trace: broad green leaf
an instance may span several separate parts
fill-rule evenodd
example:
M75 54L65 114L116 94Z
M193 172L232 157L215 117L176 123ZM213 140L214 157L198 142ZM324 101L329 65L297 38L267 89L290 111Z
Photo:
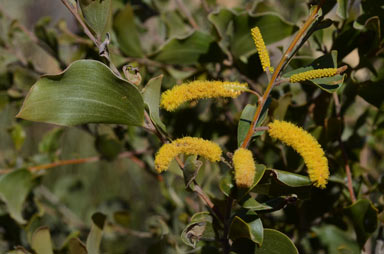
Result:
M326 246L326 253L333 254L339 254L344 253L353 254L357 254L362 253L356 241L349 237L349 234L333 225L324 225L317 228L313 228L313 230L318 238L319 238L322 245Z
M308 66L297 69L284 74L283 77L288 78L294 74L296 74L316 69L329 68L337 68L337 51L333 50L331 53L320 57L315 60ZM323 90L332 93L338 90L342 85L344 81L346 75L344 73L343 75L337 74L336 76L320 78L309 80L302 83L307 84L312 84L317 86Z
M242 207L253 211L257 211L270 210L274 208L270 206L265 204L259 203L259 202L254 199L256 198L251 197L245 201L242 205Z
M228 171L223 177L222 176L219 183L219 187L222 193L227 196L231 196L235 195L233 193L235 186L234 182L233 173Z
M247 238L262 247L263 241L263 226L261 220L256 213L252 211L248 211L247 213L240 217L239 216L235 216L231 224L230 228L230 232L229 234L231 239L234 240L241 238Z
M289 106L290 106L292 98L292 96L291 94L287 94L283 96L277 101L277 104L273 111L273 119L280 120L284 120L285 118L285 116Z
M219 11L211 13L208 18L215 27L220 37L224 40L229 41L230 50L234 56L238 58L242 57L246 57L256 52L256 48L252 39L250 30L257 25L260 29L264 40L267 45L281 40L293 34L298 29L295 25L291 24L284 20L278 15L273 13L254 15L246 11L240 12L235 12L228 9L220 9ZM233 27L233 35L227 35L227 29L231 23Z
M260 254L298 254L298 251L293 242L284 234L276 230L272 229L264 229L264 237L262 245L258 246L254 243L244 238L236 240L233 244L231 249L237 254L249 253Z
M166 127L160 118L159 111L161 92L161 86L163 78L163 74L150 80L149 80L144 89L143 96L144 101L147 105L149 109L151 119L153 120L156 125L164 131L166 131Z
M368 238L374 233L378 225L378 211L372 204L370 200L364 199L359 199L354 203L350 206L346 208L345 212L350 219L354 226L357 238L358 244L359 242L360 247L363 247Z
M186 226L181 235L181 238L184 243L194 248L201 238L209 238L214 239L215 235L212 226L212 218L207 211L194 214L191 218L191 222Z
M80 0L79 3L84 17L86 22L96 33L98 38L100 39L102 38L107 26L111 12L111 0Z
M297 187L308 186L312 185L312 184L308 176L305 176L285 171L273 169L267 169L267 170L266 174L270 174L280 182L288 186L293 187Z
M140 93L135 86L115 76L107 66L100 62L92 60L79 60L70 65L64 72L58 75L44 76L35 83L29 92L17 117L29 120L70 126L88 123L110 123L132 125L141 125L143 121L144 105L142 97Z
M48 228L46 227L40 227L33 233L31 242L31 246L34 251L39 254L53 254L53 249L50 232Z
M27 196L34 184L33 176L29 171L24 169L19 169L21 170L16 170L4 175L0 176L0 198L6 203L8 211L11 217L19 223L21 224L26 223L22 216L22 211L24 202Z
M264 229L264 239L263 243L261 247L255 249L255 254L282 254L280 253L289 254L298 254L298 251L296 247L292 241L284 234L276 230L272 229Z
M120 11L115 15L113 24L113 28L116 34L117 40L123 53L128 56L135 57L141 57L144 55L143 50L141 46L139 34L136 27L135 23L133 10L130 4L127 4L125 8L121 11Z
M99 253L99 250L102 238L103 229L105 224L106 218L105 214L100 213L96 213L92 215L92 223L91 230L87 238L86 244L86 248L88 252L88 253L97 254Z
M282 196L294 194L298 196L301 199L309 199L311 192L312 184L309 177L292 173L290 172L272 169L267 169L264 174L263 178L260 180L259 184L255 186L252 190L252 192L263 194L271 196ZM272 206L272 204L267 204Z
M177 64L188 65L197 64L201 55L208 53L210 45L215 40L211 35L203 33L199 31L194 31L194 32L184 37L180 38L175 38L171 39L161 46L159 50L150 57L156 61L163 62L169 64Z

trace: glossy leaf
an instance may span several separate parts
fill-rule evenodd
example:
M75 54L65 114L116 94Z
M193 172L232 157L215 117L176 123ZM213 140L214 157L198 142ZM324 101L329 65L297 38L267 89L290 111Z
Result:
M121 49L126 56L137 57L141 57L144 55L143 50L141 46L139 35L135 23L133 10L130 4L127 4L123 10L118 12L114 17L113 28L116 34L117 40Z
M346 213L350 219L354 226L357 238L358 244L359 242L360 247L363 247L368 238L374 233L378 225L378 211L372 204L370 200L364 199L359 199L354 203L350 206L346 208Z
M312 184L308 176L305 176L285 171L273 169L268 169L266 174L270 174L279 181L284 184L291 187L299 187L312 185Z
M21 170L16 170L4 175L0 176L0 196L2 200L6 203L8 211L13 219L22 224L27 222L22 218L22 211L24 202L29 192L34 184L33 176L29 171L24 169L19 169Z
M284 234L276 230L272 229L264 229L264 240L262 245L260 248L256 248L255 253L256 254L278 254L282 253L287 254L298 254L298 251L296 247L290 239Z
M150 79L144 88L143 97L145 104L148 106L150 114L151 119L153 120L156 125L164 131L166 131L166 127L160 118L159 111L160 102L161 94L161 86L163 78L163 75L160 75L160 76Z
M50 76L45 76L38 80L30 90L17 117L33 121L52 123L60 125L76 125L88 123L111 123L131 125L141 125L143 121L144 106L142 96L135 86L115 76L107 66L97 61L89 60L80 60L75 62L62 73L58 75Z
M329 68L337 68L337 51L332 51L331 53L320 57L315 60L308 66L297 69L284 74L283 77L288 78L294 74L301 73L307 71L316 69ZM306 81L302 82L305 84L312 84L317 86L323 90L332 93L338 90L342 85L344 81L346 75L344 73L343 75L337 74L337 75L330 77L319 78Z
M242 207L253 211L257 211L270 210L274 208L270 206L265 204L259 203L259 202L254 199L256 198L250 197L242 204Z
M230 239L235 240L241 238L247 238L260 246L263 244L263 226L261 220L254 211L249 211L241 217L235 216L231 224L230 229Z
M33 233L31 242L31 246L34 251L39 254L53 254L53 249L50 232L48 228L46 227L40 227Z
M98 254L102 238L103 231L105 222L106 221L106 217L104 214L100 213L96 213L92 215L92 222L91 231L87 237L86 246L88 253L91 253Z
M80 0L79 3L84 17L86 22L96 33L98 38L102 38L104 32L105 32L111 12L111 0Z
M175 38L171 39L164 44L151 58L157 61L162 62L169 64L176 64L189 65L198 63L200 56L207 53L209 49L210 45L214 40L214 38L208 34L203 33L199 31L194 31L194 32L184 37L180 38Z

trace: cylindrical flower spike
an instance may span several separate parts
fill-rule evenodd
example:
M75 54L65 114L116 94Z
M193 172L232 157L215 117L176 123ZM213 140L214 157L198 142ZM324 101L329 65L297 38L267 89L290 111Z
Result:
M210 141L201 138L189 137L185 137L183 138L177 139L172 142L168 144L164 144L159 150L156 155L155 160L155 166L156 170L160 173L168 169L169 165L176 156L182 153L189 155L199 155L208 159L213 162L219 161L221 157L222 151L220 147L216 144Z
M310 134L301 128L293 124L288 122L275 120L275 121L269 124L269 128L268 132L271 137L278 139L290 146L300 154L303 158L308 170L309 177L316 187L325 188L329 175L328 162L326 158L323 150L320 145L314 137Z
M243 187L247 188L251 187L254 181L255 173L255 165L251 150L249 150L244 148L240 148L235 151L233 158L233 162L235 170L235 175L236 185L239 187Z
M198 99L209 98L226 97L230 97L234 98L238 96L243 92L248 90L248 85L245 83L234 82L212 81L201 81L197 80L189 83L185 83L174 87L171 89L164 92L161 97L161 106L168 111L173 111L185 102Z
M320 69L312 70L296 74L295 74L290 77L290 81L291 83L295 83L307 80L316 79L314 78L330 77L335 75L338 74L338 69L336 68L326 68L324 69Z
M264 71L265 71L268 69L272 74L273 70L273 69L270 64L270 58L265 44L259 28L257 27L255 27L251 29L251 31L252 37L255 43L259 56L263 70Z

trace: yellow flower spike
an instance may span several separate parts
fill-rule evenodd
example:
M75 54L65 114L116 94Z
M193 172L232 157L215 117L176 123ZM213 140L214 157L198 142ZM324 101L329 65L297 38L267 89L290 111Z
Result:
M220 147L216 144L210 141L201 138L189 137L185 137L183 138L177 139L172 142L168 144L164 144L159 150L156 155L155 160L155 167L159 174L160 173L168 169L169 165L176 156L182 153L189 155L199 155L208 159L213 162L219 161L221 157L222 151Z
M338 74L338 69L336 68L326 68L324 69L320 69L312 70L296 74L295 74L290 77L290 81L291 83L295 83L307 80L316 79L314 78L330 77L335 75Z
M251 31L252 37L255 43L259 56L263 70L264 71L266 71L268 67L268 69L271 73L274 71L270 64L270 58L266 47L262 36L259 28L257 27L255 27L251 29Z
M188 83L184 83L176 86L171 89L164 92L161 97L161 101L160 106L169 111L173 111L185 102L198 99L209 98L226 97L230 97L235 98L248 89L248 85L245 83L234 82L212 81L202 81L199 80Z
M306 165L308 169L308 173L311 180L315 186L321 188L325 188L329 175L328 162L326 158L323 150L320 145L314 137L310 134L301 128L293 124L288 122L276 120L268 125L269 129L268 132L271 137L278 139L290 146L302 156Z
M233 162L235 170L235 175L236 185L239 187L244 187L248 188L251 187L254 181L255 174L256 168L255 170L255 165L251 150L249 150L244 148L240 148L235 151L233 158Z

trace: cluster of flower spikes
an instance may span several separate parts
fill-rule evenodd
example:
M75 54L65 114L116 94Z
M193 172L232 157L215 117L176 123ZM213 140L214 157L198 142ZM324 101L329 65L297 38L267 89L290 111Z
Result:
M255 173L256 171L255 164L252 153L250 150L244 148L240 148L236 150L232 159L235 171L235 178L236 184L238 187L242 187L247 188L251 187L254 181Z
M295 83L303 81L308 80L325 77L330 77L335 75L338 73L338 69L336 68L325 68L323 69L317 69L303 72L290 76L290 81L291 83Z
M290 146L302 156L307 167L310 179L316 187L325 188L327 181L329 177L329 173L328 162L323 150L320 145L314 137L303 129L291 123L283 121L276 120L268 125L269 129L268 132L270 136L277 139Z
M245 83L234 82L220 81L202 81L198 80L187 83L184 83L180 85L175 86L171 89L164 92L161 97L161 101L160 106L169 111L173 111L185 102L193 100L201 99L206 98L229 97L235 98L248 89L248 85Z
M220 160L222 152L221 148L216 144L210 141L201 138L191 137L185 137L183 138L177 139L170 143L164 145L160 148L155 157L155 167L158 173L160 173L168 169L169 166L173 159L180 154L193 155L199 155L208 159L213 162L216 162Z
M257 27L255 27L251 29L251 31L252 37L256 46L257 51L259 55L260 60L263 70L263 71L267 71L267 68L272 74L273 70L273 67L271 67L269 54L264 41L261 33L259 28Z

